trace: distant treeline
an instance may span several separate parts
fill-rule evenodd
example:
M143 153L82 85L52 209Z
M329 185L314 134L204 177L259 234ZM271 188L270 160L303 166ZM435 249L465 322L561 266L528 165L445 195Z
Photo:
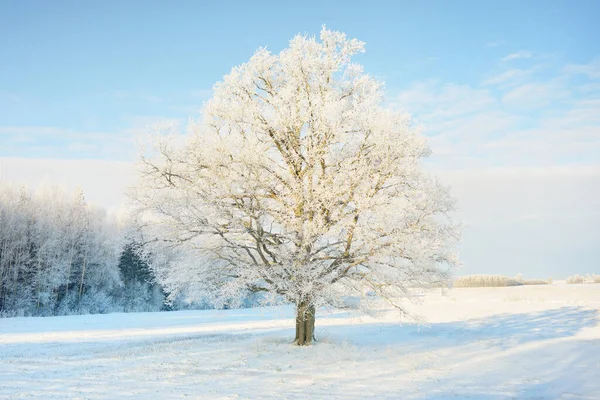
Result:
M552 283L552 279L550 277L548 280L534 279L527 280L520 274L515 277L511 277L500 275L469 275L456 278L453 283L453 287L502 287L526 285L543 285Z

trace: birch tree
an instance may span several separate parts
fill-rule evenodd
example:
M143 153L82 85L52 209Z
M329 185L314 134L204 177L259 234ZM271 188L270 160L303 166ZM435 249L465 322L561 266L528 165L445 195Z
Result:
M423 170L422 161L430 152L424 137L413 127L409 115L382 106L383 84L364 72L351 58L365 49L362 42L323 28L320 38L297 36L277 55L261 47L247 62L232 69L214 88L213 98L205 105L203 120L191 124L187 135L180 136L174 127L164 128L151 149L142 154L140 186L134 197L141 213L178 254L159 275L172 294L185 287L195 287L198 294L210 294L217 305L238 304L247 292L263 292L268 301L282 299L296 306L296 345L308 345L314 338L315 310L322 305L340 306L346 297L369 291L402 309L401 298L412 290L446 282L449 268L458 264L453 248L460 234L448 215L454 204L447 191Z

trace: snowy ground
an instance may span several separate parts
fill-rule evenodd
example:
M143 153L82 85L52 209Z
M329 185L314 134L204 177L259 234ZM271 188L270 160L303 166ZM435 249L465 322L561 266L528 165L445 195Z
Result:
M454 289L445 296L436 293L426 297L424 304L412 307L426 319L419 323L401 321L389 312L380 319L352 316L342 312L320 310L317 321L318 344L305 349L288 344L294 335L290 308L244 310L122 314L65 317L0 319L0 398L90 398L129 398L152 399L184 398L211 399L249 398L406 399L600 399L600 285L574 285L556 284L551 286Z

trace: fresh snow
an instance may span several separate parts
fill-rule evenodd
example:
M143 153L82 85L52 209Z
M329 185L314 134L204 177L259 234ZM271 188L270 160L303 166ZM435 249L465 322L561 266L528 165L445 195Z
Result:
M287 399L325 398L332 399L600 399L600 284L568 285L560 283L548 286L452 289L445 294L432 293L410 308L422 317L419 322L402 318L393 311L383 311L376 317L360 316L337 310L319 310L317 318L317 343L311 347L293 347L293 310L288 307L238 310L116 314L39 318L0 318L0 398L41 398L103 399L126 398L153 399L196 398L201 399Z

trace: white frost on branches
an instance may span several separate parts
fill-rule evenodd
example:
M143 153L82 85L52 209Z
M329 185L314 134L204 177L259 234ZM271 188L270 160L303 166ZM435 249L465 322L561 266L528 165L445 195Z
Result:
M446 189L426 174L420 161L430 153L425 140L412 126L409 115L381 107L383 84L363 72L362 67L350 61L353 55L364 51L364 43L324 28L319 39L296 35L279 55L260 48L248 62L235 68L214 87L214 97L206 104L204 121L190 126L188 134L180 138L170 127L155 142L151 154L142 155L142 179L133 199L152 229L147 232L167 244L164 266L155 269L171 294L191 285L199 296L209 294L218 305L239 303L247 292L264 292L269 300L280 298L295 304L339 305L345 296L362 294L367 290L393 302L410 290L447 282L449 268L459 263L453 249L459 237L458 227L447 216L454 204Z

